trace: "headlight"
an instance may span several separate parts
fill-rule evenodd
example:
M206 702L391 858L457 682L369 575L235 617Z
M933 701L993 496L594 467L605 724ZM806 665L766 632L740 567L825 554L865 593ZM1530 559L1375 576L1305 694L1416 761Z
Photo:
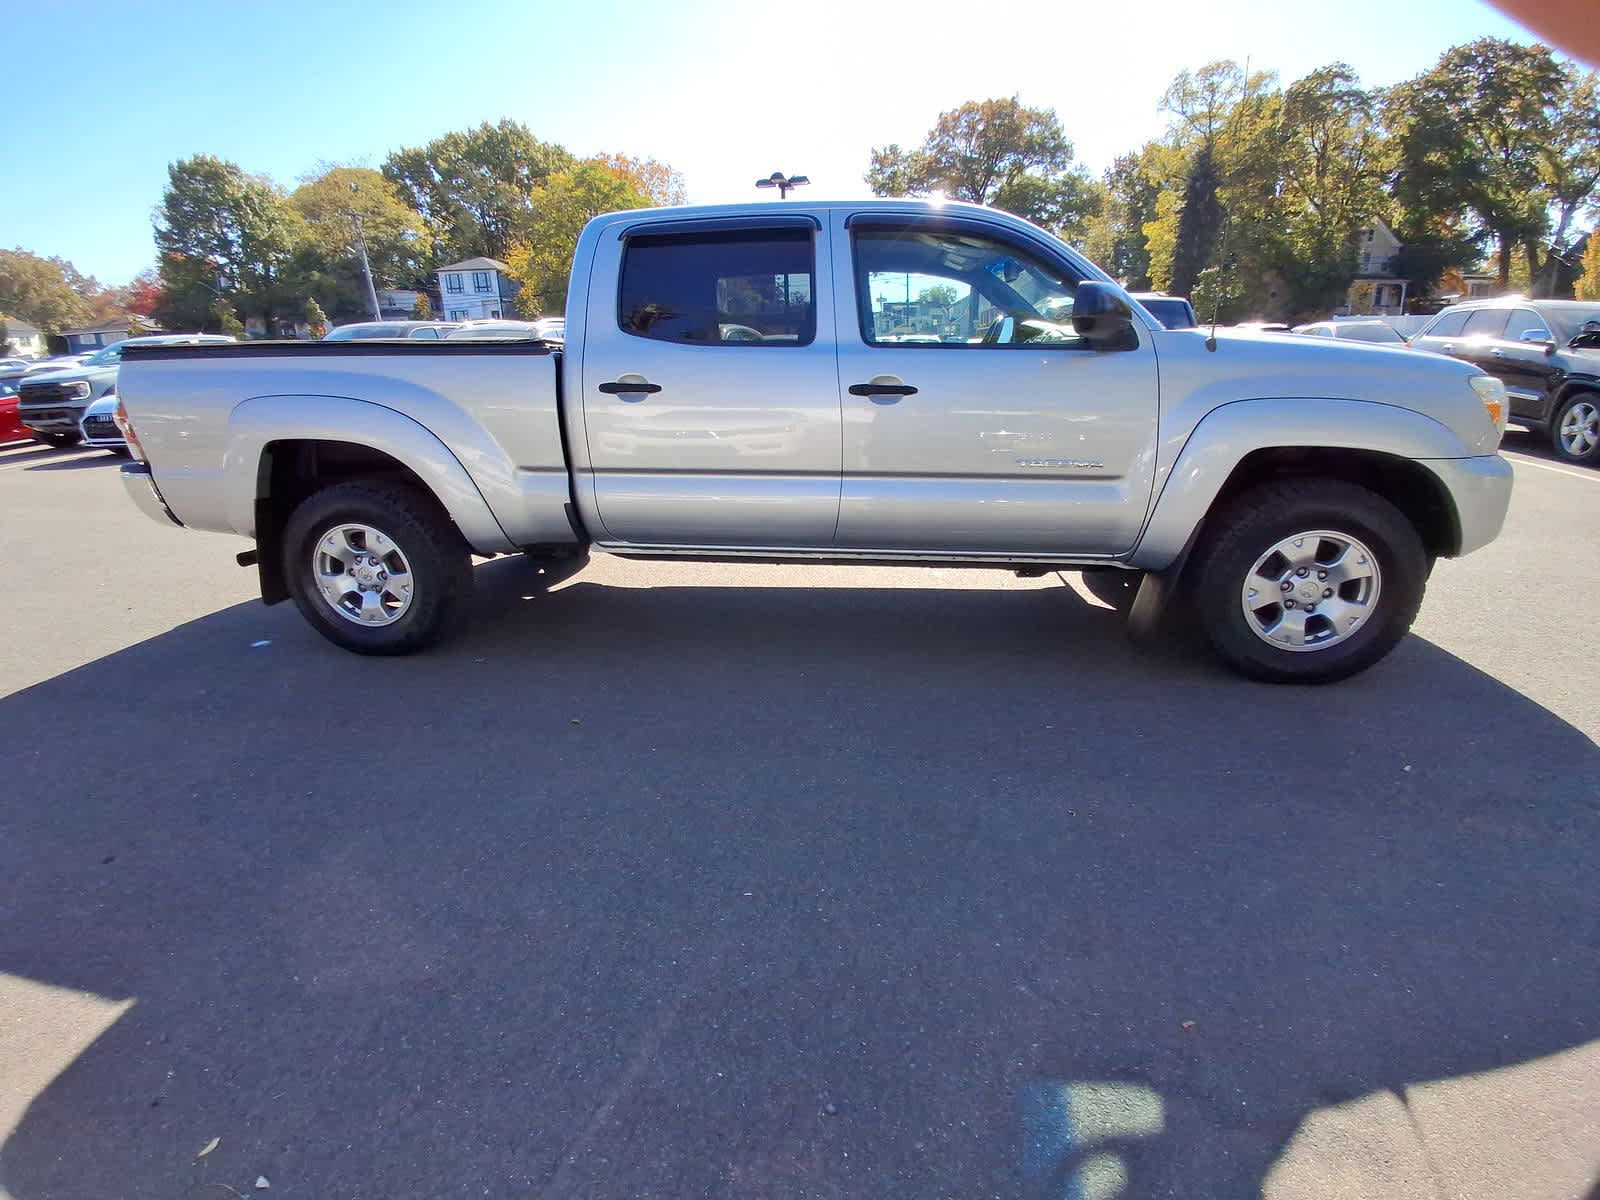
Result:
M87 399L91 393L91 388L88 382L84 381L76 381L70 385L72 398L77 399Z
M1481 373L1470 378L1469 383L1482 402L1496 430L1497 439L1502 438L1505 431L1508 412L1508 398L1504 383L1497 377Z

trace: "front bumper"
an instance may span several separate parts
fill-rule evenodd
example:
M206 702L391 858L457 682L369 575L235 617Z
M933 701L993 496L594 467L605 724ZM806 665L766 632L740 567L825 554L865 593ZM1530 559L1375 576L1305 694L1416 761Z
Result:
M1509 506L1512 491L1513 473L1509 462L1497 454L1464 458L1417 460L1443 483L1454 506L1460 538L1456 554L1465 555L1483 547L1496 538L1501 531Z
M182 522L173 514L161 495L148 465L140 462L123 464L120 472L123 485L129 497L141 511L159 523L181 526Z
M126 449L126 442L111 416L92 414L84 417L80 423L80 430L83 436L83 445L91 447L118 448Z
M26 427L39 433L80 433L79 425L89 405L85 403L75 405L55 403L35 406L19 405L19 418Z

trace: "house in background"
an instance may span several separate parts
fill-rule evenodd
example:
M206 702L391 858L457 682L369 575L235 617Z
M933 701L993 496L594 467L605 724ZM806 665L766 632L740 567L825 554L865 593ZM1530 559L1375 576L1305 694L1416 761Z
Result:
M442 308L439 317L449 321L507 318L513 314L513 298L517 289L506 263L486 257L477 257L437 269Z
M72 329L64 329L60 335L67 345L66 354L88 353L124 340L135 334L129 331L134 330L139 334L163 333L162 327L148 318L130 314L126 314L93 324Z
M1348 288L1345 305L1334 315L1397 316L1403 314L1408 281L1393 273L1392 265L1401 247L1400 241L1383 220L1375 219L1372 226L1361 231L1358 254L1357 274Z
M29 358L37 358L43 356L46 352L44 336L40 330L17 318L0 315L0 324L5 325L5 336L10 345L9 356Z

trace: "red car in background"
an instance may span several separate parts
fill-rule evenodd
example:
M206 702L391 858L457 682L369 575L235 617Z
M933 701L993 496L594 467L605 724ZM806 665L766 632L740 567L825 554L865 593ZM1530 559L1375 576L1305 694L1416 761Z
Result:
M0 380L0 445L33 438L32 432L22 425L18 414L19 398L16 379Z

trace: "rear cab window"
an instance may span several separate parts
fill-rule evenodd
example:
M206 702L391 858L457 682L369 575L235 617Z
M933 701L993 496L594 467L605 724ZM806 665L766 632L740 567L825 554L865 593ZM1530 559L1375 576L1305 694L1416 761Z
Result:
M642 233L628 238L623 251L617 318L619 329L633 336L690 345L792 348L811 344L816 336L815 257L813 230L798 227L694 232Z

